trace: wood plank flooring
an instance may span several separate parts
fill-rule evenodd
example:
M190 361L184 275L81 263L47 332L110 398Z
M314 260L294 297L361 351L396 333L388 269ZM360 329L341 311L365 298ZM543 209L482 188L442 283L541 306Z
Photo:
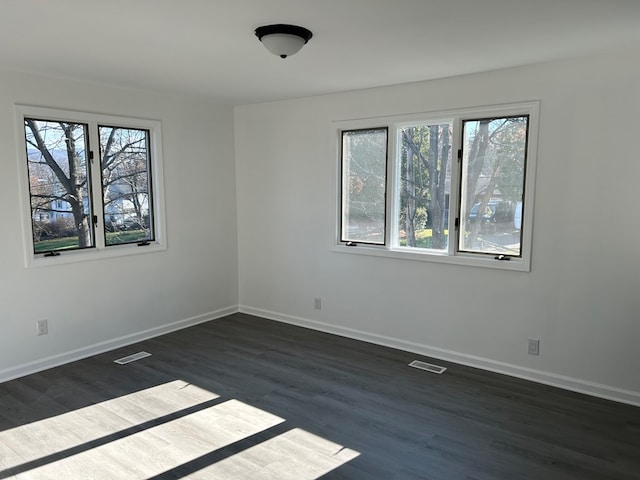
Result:
M0 479L267 479L282 480L381 479L478 480L501 479L599 479L640 480L640 409L395 350L236 313L228 317L6 383L0 384ZM416 359L449 367L441 376L406 366ZM143 350L153 355L126 365L116 365L113 360Z

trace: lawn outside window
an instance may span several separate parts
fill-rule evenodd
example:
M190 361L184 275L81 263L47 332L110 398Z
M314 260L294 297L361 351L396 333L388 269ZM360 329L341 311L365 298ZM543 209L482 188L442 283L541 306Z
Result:
M161 139L160 123L156 121L17 105L15 109L16 113L19 164L26 267L40 266L164 250Z
M340 252L524 271L530 270L535 168L539 102L513 104L452 111L334 122L332 126L337 145L336 213L337 223L334 251Z

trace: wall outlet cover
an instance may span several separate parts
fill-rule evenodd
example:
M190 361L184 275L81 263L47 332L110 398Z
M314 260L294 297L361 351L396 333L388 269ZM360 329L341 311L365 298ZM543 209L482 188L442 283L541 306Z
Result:
M47 318L42 320L38 320L37 323L37 332L36 332L38 336L44 335L48 333L48 322Z

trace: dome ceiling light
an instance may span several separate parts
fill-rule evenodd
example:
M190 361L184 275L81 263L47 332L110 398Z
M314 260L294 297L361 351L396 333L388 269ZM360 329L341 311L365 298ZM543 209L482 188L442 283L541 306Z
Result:
M284 24L276 24L258 27L255 31L255 34L258 38L270 52L283 58L286 58L298 52L312 37L312 32L303 27Z

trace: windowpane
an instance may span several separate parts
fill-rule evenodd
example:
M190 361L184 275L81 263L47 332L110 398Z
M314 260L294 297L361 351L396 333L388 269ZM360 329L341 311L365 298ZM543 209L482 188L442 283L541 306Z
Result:
M88 184L89 170L87 159L87 128L85 124L24 118L24 122L30 195L32 232L34 254L52 251L88 248L94 246L93 230L91 220L91 210L90 193Z
M461 205L459 244L460 251L512 256L521 256L522 218L528 126L529 116L517 116L463 121L463 156L462 160Z
M366 243L383 245L385 241L387 134L387 128L377 128L364 130L351 130L342 132L342 202L341 241L348 242Z
M150 183L149 152L149 130L104 126L99 126L104 211L105 241L107 246L146 241L154 240L152 203Z
M450 173L452 125L448 123L431 125L427 124L399 128L400 161L399 182L398 242L400 246L446 250L448 243L448 211L450 188Z

